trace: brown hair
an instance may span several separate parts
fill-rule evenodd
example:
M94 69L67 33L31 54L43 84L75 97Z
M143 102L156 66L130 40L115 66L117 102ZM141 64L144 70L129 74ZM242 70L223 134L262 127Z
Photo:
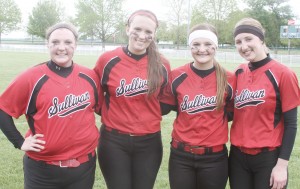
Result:
M221 110L222 106L223 108L224 100L224 94L227 93L227 86L228 88L227 80L227 76L226 71L214 58L214 63L213 63L216 70L217 86L216 102L217 110ZM191 29L190 33L197 30L207 30L212 32L218 36L217 32L214 26L210 25L211 24L203 23L205 24L200 24L196 25Z
M235 31L238 27L243 25L248 26L252 26L259 30L264 36L265 34L265 30L259 21L255 19L251 18L247 17L249 18L244 18L237 22L234 28Z
M162 82L162 74L163 76L162 67L162 62L160 53L158 51L157 47L155 43L155 39L152 39L151 43L147 49L148 55L148 66L147 70L148 76L148 95L150 95L154 93L157 89L159 89ZM158 22L157 18L154 13L148 10L146 10L140 9L142 10L138 10L133 13L132 13L127 22L128 27L131 23L135 16L139 15L140 16L145 16L149 18L155 22L156 24L156 29L158 26Z
M76 42L78 38L78 32L76 28L73 24L65 22L60 22L58 23L57 23L53 25L46 30L46 35L45 35L47 40L49 40L49 38L52 32L58 29L64 28L69 30L74 34L75 40Z

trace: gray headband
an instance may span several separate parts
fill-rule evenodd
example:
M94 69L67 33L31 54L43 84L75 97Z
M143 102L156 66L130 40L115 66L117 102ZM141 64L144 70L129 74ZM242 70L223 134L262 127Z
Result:
M241 25L237 27L236 27L234 32L234 36L235 38L238 34L243 33L250 33L256 36L262 40L263 42L264 40L264 35L262 31L258 28L253 26L247 25Z

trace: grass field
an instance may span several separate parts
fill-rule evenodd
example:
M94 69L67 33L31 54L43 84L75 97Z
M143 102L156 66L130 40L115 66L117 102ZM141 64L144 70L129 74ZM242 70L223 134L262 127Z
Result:
M1 131L0 134L0 189L19 189L23 188L23 180L22 159L24 152L14 148L12 144L7 139ZM48 54L38 53L1 52L0 53L0 95L15 76L29 67L48 60ZM155 185L155 189L169 189L168 180L168 164L170 135L172 127L172 123L175 117L175 113L171 113L163 117L162 126L162 132L164 148L164 155L162 164L159 171ZM300 163L300 143L299 132L298 132L295 145L289 166L289 189L300 189L300 174L298 170ZM75 54L74 61L86 66L92 68L97 60L97 56L76 56ZM104 181L98 166L97 169L95 185L94 189L102 189L106 188ZM20 119L15 120L18 129L23 133L28 129L27 123L23 115ZM187 62L187 60L174 60L170 59L171 67L174 68ZM238 65L232 64L226 64L225 66L228 70L232 70ZM300 68L292 68L297 74L300 79ZM101 125L97 116L97 126ZM299 115L298 117L298 126L299 124Z

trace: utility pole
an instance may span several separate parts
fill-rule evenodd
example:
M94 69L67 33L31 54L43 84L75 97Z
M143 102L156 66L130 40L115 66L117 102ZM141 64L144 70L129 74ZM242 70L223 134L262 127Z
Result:
M188 42L189 35L190 29L190 23L191 15L190 4L190 0L188 0L188 11L187 26L187 45L189 45Z

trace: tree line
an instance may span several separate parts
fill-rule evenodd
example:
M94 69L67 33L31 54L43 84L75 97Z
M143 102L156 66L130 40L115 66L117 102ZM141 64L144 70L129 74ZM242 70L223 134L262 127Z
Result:
M288 20L295 17L290 6L286 3L290 0L244 0L244 6L248 8L241 9L239 5L241 4L240 0L166 0L165 3L168 8L167 19L159 21L159 27L157 33L157 42L172 42L178 49L181 45L186 46L188 33L191 27L196 24L206 22L212 24L217 28L219 36L219 43L222 45L234 45L232 33L235 23L242 18L247 17L252 17L260 21L266 29L266 42L268 46L274 49L288 45L288 39L280 39L280 26L287 25ZM34 38L45 39L45 29L57 22L62 21L70 21L78 27L80 35L80 39L88 41L92 44L97 42L101 43L104 48L105 43L126 43L127 39L125 31L126 18L130 13L123 10L122 5L125 0L74 0L75 6L74 14L70 17L65 17L65 9L58 0L40 0L33 8L29 16L29 21L25 29L28 34ZM0 0L0 43L1 41L1 34L13 31L19 29L22 22L20 9L14 0ZM294 39L290 41L293 47L300 47L300 39Z

